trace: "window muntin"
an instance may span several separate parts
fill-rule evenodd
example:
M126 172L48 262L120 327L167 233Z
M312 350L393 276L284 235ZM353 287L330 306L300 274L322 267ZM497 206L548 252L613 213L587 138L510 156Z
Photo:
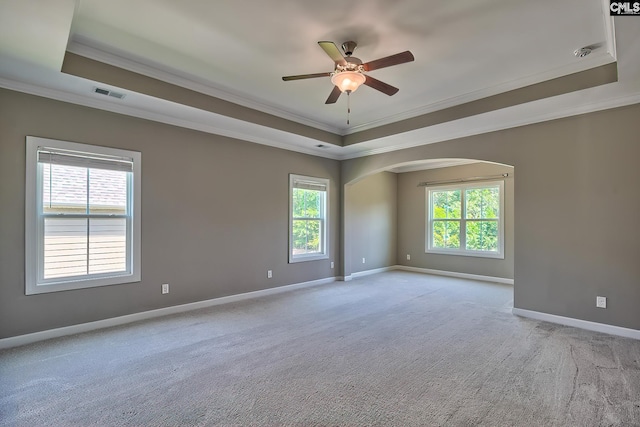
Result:
M140 281L140 153L130 151L31 137L27 137L26 270L26 294L32 294Z
M427 221L426 252L485 257L504 258L503 191L504 181L495 181L480 183L433 187L427 188Z
M290 174L290 201L289 262L307 261L328 258L327 249L327 210L329 181L325 179Z

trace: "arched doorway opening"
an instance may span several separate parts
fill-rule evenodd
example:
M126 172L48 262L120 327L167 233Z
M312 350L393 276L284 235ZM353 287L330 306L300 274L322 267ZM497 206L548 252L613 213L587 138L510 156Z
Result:
M439 158L418 160L392 164L356 177L345 184L343 190L344 203L343 220L344 227L343 266L345 280L369 272L399 267L411 268L417 271L433 272L463 277L486 279L504 283L514 283L514 166L482 160L459 158ZM436 187L454 190L459 188L471 197L488 182L494 185L501 182L500 190L501 206L498 215L503 228L500 255L490 253L486 256L469 242L475 242L472 228L477 226L477 218L464 227L464 236L458 236L457 244L472 249L466 253L453 253L445 251L429 250L429 236L434 233L429 224L429 188ZM492 225L496 220L484 221L483 225Z

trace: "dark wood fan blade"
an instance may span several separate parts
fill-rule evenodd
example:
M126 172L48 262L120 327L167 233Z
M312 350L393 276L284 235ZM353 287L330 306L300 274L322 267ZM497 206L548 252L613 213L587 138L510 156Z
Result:
M336 85L333 89L326 101L325 104L331 104L335 103L338 99L342 92L340 90Z
M313 78L330 76L331 73L327 72L323 73L307 74L303 75L287 76L281 78L285 81L297 80Z
M410 51L406 51L400 53L368 62L362 65L365 71L370 71L391 66L413 61L415 59L413 55Z
M364 83L366 85L384 93L391 96L398 92L400 90L388 84L376 79L366 75L366 79Z
M346 62L335 43L328 41L319 41L318 43L320 46L335 63L341 65L346 65Z

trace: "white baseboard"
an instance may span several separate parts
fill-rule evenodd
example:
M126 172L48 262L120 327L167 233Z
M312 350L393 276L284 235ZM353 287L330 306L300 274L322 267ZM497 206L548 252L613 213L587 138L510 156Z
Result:
M355 277L361 277L387 271L400 270L500 283L513 284L513 280L493 277L419 268L399 265L353 273L348 276L340 276L299 283L223 297L153 310L91 322L12 337L0 339L0 350L28 344L49 339L81 333L179 313L249 299L267 296L289 291L318 285L332 283L337 280L348 281ZM636 339L640 339L640 330L626 328L560 316L517 308L512 309L514 315L600 332Z
M512 279L472 274L438 270L400 265L391 266L374 269L351 273L350 275L337 278L336 280L349 281L355 278L376 274L389 271L400 270L428 274L466 279L490 282L513 285L515 281Z
M15 347L49 339L81 333L130 323L189 311L234 302L271 295L298 289L336 282L335 276L329 278L321 279L250 292L201 301L131 314L97 321L90 322L7 338L0 339L0 350Z
M390 266L388 267L384 267L368 270L356 272L352 273L349 277L354 278L362 277L389 271L395 270L397 266Z
M438 270L400 265L390 267L395 270L401 270L436 275L451 277L474 280L490 282L513 285L515 281L512 279L497 277L455 272Z
M640 340L640 330L633 329L611 325L594 322L561 316L523 309L517 308L513 308L512 313L519 316L563 325L614 335Z

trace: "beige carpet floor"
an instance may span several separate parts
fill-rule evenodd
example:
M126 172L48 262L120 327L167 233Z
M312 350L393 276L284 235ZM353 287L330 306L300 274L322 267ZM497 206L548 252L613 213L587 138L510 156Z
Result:
M622 338L517 317L511 314L513 288L509 286L403 272L389 272L345 282L339 282L20 347L0 352L0 426L166 426L217 425L296 426L371 425L422 426L640 426L640 341Z

